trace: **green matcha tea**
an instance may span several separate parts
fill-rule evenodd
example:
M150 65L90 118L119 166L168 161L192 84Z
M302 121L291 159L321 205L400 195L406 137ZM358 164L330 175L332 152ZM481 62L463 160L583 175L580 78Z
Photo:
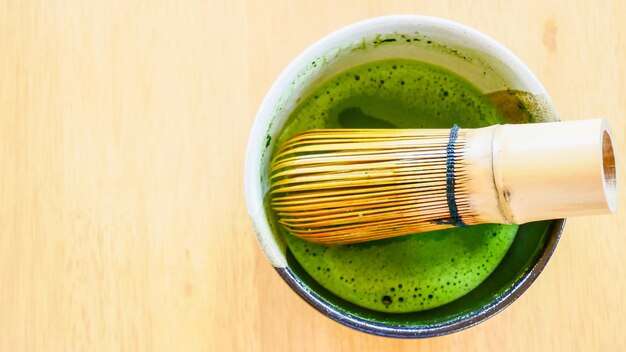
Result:
M384 312L413 312L441 306L461 297L476 287L492 273L507 252L515 237L517 225L480 225L424 233L365 243L331 247L307 242L282 231L288 247L305 271L321 285L341 298L363 307ZM349 69L328 80L310 92L299 103L280 133L276 145L280 145L296 133L313 128L449 128L455 123L463 127L478 127L506 122L504 116L477 88L463 78L446 69L419 61L400 59L393 59L373 62Z

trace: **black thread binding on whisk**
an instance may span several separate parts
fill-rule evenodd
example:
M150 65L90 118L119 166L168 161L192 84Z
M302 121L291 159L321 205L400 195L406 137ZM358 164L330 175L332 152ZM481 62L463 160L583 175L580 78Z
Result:
M449 209L450 217L448 220L436 220L435 223L440 224L447 224L459 227L465 227L467 226L462 220L459 214L455 196L455 151L454 147L458 136L459 127L455 124L450 130L449 139L446 149L446 196Z

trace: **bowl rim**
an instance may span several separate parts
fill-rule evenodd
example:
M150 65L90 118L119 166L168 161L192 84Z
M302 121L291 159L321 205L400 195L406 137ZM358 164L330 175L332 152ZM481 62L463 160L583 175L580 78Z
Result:
M323 37L311 45L290 63L274 82L263 100L255 118L249 137L244 168L244 186L247 209L258 240L267 258L287 284L302 298L321 313L342 324L370 334L391 337L414 338L440 336L469 328L495 315L507 307L525 292L532 284L546 265L557 245L565 223L565 219L554 220L550 233L534 264L525 271L505 293L475 313L460 319L429 327L409 326L394 326L386 324L371 322L339 310L314 292L289 268L284 252L273 236L263 205L263 196L260 188L259 173L266 135L272 122L274 105L288 86L291 79L311 58L321 54L333 44L349 37L353 34L392 25L416 26L422 28L435 27L450 30L472 39L482 49L501 60L536 93L545 95L549 108L556 112L554 105L546 91L537 78L521 60L507 48L485 34L463 24L438 17L415 15L389 15L363 20L341 28Z

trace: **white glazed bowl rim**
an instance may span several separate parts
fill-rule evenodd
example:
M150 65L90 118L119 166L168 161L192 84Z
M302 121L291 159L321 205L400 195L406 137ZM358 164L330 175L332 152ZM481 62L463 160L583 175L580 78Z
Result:
M364 20L342 28L324 37L309 47L290 63L273 84L264 99L257 113L249 138L245 161L244 182L246 201L249 214L258 239L268 259L287 283L304 299L322 313L343 324L359 330L378 335L400 337L425 337L441 335L461 330L477 324L501 311L514 301L529 287L546 265L557 244L565 221L560 219L553 227L552 232L537 261L516 283L507 293L491 304L483 308L478 314L435 327L399 327L369 322L337 309L305 286L289 268L284 251L273 235L263 204L264 196L259 178L262 171L262 158L265 147L265 140L273 119L275 107L298 73L318 57L356 35L373 34L379 29L392 27L420 29L429 28L442 28L467 40L474 48L487 52L510 68L516 75L517 83L531 92L545 96L551 110L556 111L544 88L536 77L522 61L506 48L483 33L461 24L448 20L429 16L407 15L391 15Z

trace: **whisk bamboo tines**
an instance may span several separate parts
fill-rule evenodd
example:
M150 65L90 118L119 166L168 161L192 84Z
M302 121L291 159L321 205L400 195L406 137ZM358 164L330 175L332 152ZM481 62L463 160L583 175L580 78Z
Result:
M296 135L280 148L271 166L271 204L280 222L291 234L310 241L328 244L348 244L447 228L484 223L521 223L579 215L614 212L617 200L616 175L610 128L605 120L579 121L516 125L498 125L476 129L380 129L333 129L309 131Z

